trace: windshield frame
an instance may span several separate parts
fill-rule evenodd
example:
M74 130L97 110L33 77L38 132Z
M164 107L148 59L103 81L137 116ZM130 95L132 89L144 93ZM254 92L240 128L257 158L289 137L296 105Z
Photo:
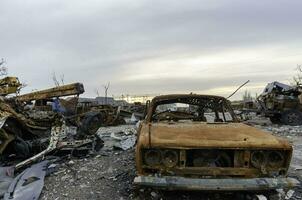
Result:
M206 95L202 95L191 94L187 95L166 95L155 97L152 101L148 110L147 116L146 117L146 121L149 122L155 122L159 120L154 120L153 117L158 106L168 104L179 103L198 106L202 106L205 105L205 102L209 104L214 104L221 105L221 108L223 108L229 112L233 120L230 122L239 122L239 121L231 106L229 101L223 97L218 96ZM227 123L226 121L223 123Z

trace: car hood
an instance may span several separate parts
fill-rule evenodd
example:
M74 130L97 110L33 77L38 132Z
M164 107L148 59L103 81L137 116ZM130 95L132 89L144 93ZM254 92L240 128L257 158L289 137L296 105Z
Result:
M240 148L273 149L291 149L291 145L286 140L276 137L269 133L247 125L240 123L228 123L212 124L196 122L186 123L176 122L178 123L155 123L149 124L149 131L150 135L149 140L151 147L186 148Z

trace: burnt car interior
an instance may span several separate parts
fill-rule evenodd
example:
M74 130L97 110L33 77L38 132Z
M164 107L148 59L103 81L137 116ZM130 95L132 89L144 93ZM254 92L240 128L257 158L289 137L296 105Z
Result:
M151 120L154 122L165 121L184 121L182 120L189 121L187 120L198 122L217 123L221 123L234 122L234 115L231 113L233 112L225 100L215 97L207 96L202 97L187 97L171 99L158 101L154 107L154 111L153 111Z

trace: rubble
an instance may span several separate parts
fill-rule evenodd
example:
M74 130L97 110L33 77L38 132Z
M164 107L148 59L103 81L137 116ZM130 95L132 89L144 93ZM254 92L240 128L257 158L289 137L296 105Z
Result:
M118 148L123 150L127 150L133 148L136 142L136 129L131 125L123 125L125 126L111 127L102 127L98 130L97 134L104 142L104 148L102 149L109 150L113 150L114 148Z
M189 200L206 199L204 200L221 199L231 200L238 199L252 199L254 195L237 193L233 194L214 193L210 194L205 193L177 191L176 192L162 191L155 190L151 188L144 188L137 190L132 185L135 176L134 149L124 151L120 149L112 148L107 149L105 148L93 156L88 155L82 158L68 157L57 163L59 169L50 176L45 179L45 186L42 192L41 200L66 199L66 200L81 199L108 199L141 200L152 200L156 199L175 200L180 200L185 199ZM132 125L121 125L123 126L111 127L111 131L108 131L107 127L101 127L98 132L102 132L115 133L122 132L126 135L130 135L135 134L136 127ZM302 149L302 140L300 135L296 135L293 139L295 151L294 152L293 164L298 164L302 162L296 158L302 157L297 152ZM301 200L302 188L296 188L291 199L296 200ZM290 173L290 177L295 177L302 181L302 173L291 168ZM272 125L262 126L263 130L267 130ZM242 198L246 196L249 198ZM278 133L273 133L277 135Z
M134 194L132 186L132 182L135 174L135 168L133 156L134 152L132 148L132 150L123 151L121 150L107 151L106 156L98 156L81 158L81 159L70 157L74 163L73 165L68 165L68 161L61 163L59 168L59 172L47 178L45 182L45 188L41 197L41 200L47 200L59 198L68 200L77 199L134 199Z

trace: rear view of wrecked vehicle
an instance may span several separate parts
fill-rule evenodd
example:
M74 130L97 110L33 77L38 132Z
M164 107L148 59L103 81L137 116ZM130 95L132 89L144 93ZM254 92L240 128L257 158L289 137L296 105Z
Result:
M297 180L286 177L292 155L292 147L287 141L252 127L243 124L238 121L228 101L224 97L189 94L190 95L169 95L156 97L147 104L147 112L145 120L141 123L138 132L138 141L136 149L136 162L138 175L133 183L138 186L144 186L170 190L228 191L271 191L282 188L287 189L293 187L298 184Z

